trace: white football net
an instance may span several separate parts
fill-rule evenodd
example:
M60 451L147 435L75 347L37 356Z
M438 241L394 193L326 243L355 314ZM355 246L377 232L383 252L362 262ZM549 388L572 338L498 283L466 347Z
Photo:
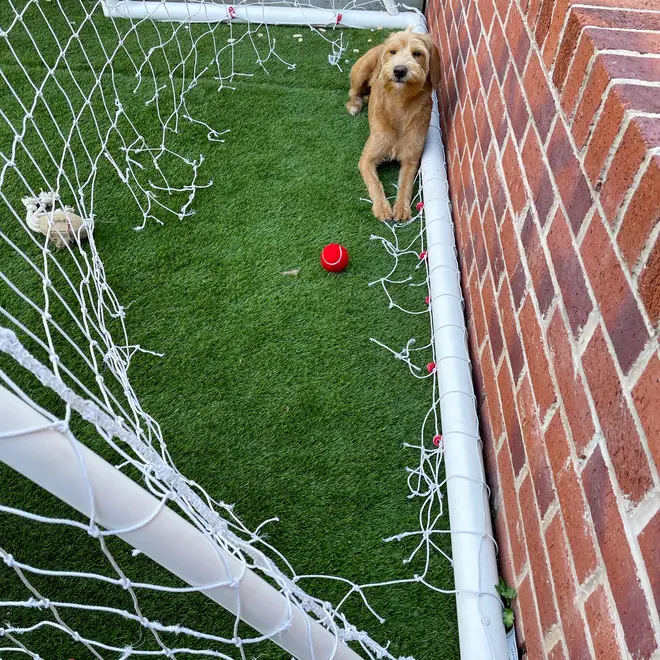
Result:
M94 658L280 657L269 642L291 628L294 612L303 612L367 658L392 658L386 647L352 625L344 613L346 601L359 601L377 617L367 593L380 584L358 584L340 577L300 575L267 540L262 526L249 530L227 505L176 470L158 423L142 407L128 373L134 355L148 350L131 342L124 320L126 310L106 279L102 246L95 244L95 204L99 177L115 177L117 211L131 204L140 210L136 229L193 215L196 190L213 184L202 170L203 155L191 157L172 145L190 123L204 127L210 143L223 140L229 126L211 126L195 115L195 86L202 76L216 80L218 91L234 87L257 67L296 67L280 56L267 24L155 22L149 18L116 21L105 17L103 0L6 0L0 11L0 313L0 383L45 418L41 428L60 431L74 448L78 439L124 473L145 486L159 505L133 530L104 529L97 520L94 490L82 458L79 465L89 492L88 515L75 515L45 495L42 511L26 511L11 502L11 489L6 482L0 489L0 558L25 586L25 598L7 600L0 582L0 656L65 657L64 651ZM419 458L409 472L410 496L420 498L419 529L397 533L391 540L415 537L413 555L425 557L425 571L388 583L417 582L443 592L428 576L431 557L443 552L436 541L444 511L442 491L442 445L431 343L419 347L410 343L394 355L407 363L413 375L434 381L433 398L417 444L408 445ZM222 553L230 554L241 568L221 583L190 586L149 566L116 537L149 524L166 505L174 508ZM236 615L224 614L209 600L215 632L159 619L157 598L180 593L202 598L200 593L222 585L238 591L249 568L275 587L286 603L276 626L260 634L241 623L240 596ZM422 208L413 221L378 239L393 257L393 271L374 282L383 286L391 307L398 306L393 288L419 286L419 313L428 315ZM32 565L29 554L14 551L8 531L13 524L69 525L74 544L88 544L100 553L95 571L59 563ZM325 578L345 585L344 595L332 605L305 592L305 580ZM343 66L344 34L330 26L312 32L327 42L330 65ZM158 140L147 141L134 114L136 103L151 107L151 120L160 127ZM25 428L0 436L0 443L40 429ZM413 258L413 276L402 276L400 263ZM118 638L106 632L121 620L125 632ZM356 1L332 9L335 14L362 6ZM309 649L304 657L315 658L311 631ZM99 604L97 594L107 594L107 602ZM424 360L412 359L418 349Z

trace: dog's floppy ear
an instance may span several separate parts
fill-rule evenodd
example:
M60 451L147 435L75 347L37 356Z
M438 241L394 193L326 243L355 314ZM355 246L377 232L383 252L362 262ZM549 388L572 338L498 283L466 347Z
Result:
M426 38L430 55L429 70L429 78L433 89L437 89L440 83L441 75L441 63L438 49L430 36Z

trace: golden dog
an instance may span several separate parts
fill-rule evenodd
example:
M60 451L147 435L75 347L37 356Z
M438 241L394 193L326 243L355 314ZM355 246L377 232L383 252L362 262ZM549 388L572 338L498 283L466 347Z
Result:
M415 176L418 169L431 114L433 89L439 84L440 62L437 49L428 35L416 34L409 30L392 34L383 45L372 48L357 61L351 70L349 100L346 105L350 114L357 115L367 100L370 133L359 163L359 168L370 195L374 215L381 221L392 220L405 221L411 218L410 204ZM398 195L393 210L387 199L376 169L381 162L396 160L400 163Z

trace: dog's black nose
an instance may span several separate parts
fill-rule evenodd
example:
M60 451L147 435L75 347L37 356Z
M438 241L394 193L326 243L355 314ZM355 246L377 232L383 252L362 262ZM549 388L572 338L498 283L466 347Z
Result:
M403 79L407 73L408 71L407 67L402 65L398 65L393 68L393 70L394 74L397 79Z

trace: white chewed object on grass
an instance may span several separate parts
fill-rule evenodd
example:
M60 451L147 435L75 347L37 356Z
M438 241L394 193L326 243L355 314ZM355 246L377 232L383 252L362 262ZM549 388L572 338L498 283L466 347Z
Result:
M26 209L26 225L34 232L41 233L57 246L61 248L74 242L79 241L87 237L87 223L69 206L56 207L58 196L54 193L46 193L42 191L37 197L23 197L22 202Z

